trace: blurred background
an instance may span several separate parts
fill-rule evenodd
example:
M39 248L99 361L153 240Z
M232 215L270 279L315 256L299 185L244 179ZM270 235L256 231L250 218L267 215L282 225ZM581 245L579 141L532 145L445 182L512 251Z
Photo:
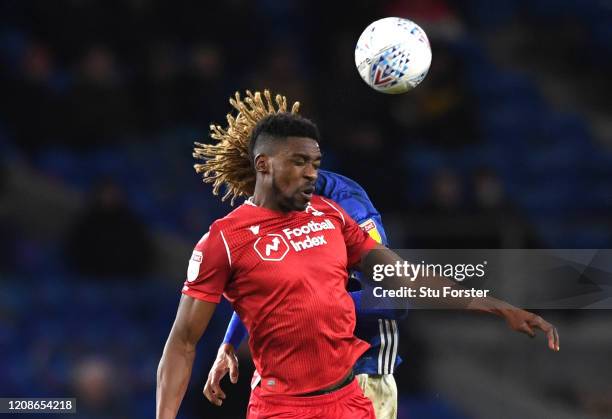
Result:
M142 418L154 416L156 368L175 313L191 249L212 222L229 210L194 173L191 152L193 140L206 140L210 122L222 123L230 109L227 98L238 90L270 88L302 103L302 114L320 124L325 167L361 182L380 211L393 248L610 248L612 228L612 0L357 0L349 2L246 0L204 1L2 0L0 10L0 396L78 397L78 418ZM396 373L400 396L400 418L612 418L611 314L603 309L539 313L560 327L561 353L547 352L542 336L532 341L513 333L496 319L457 313L414 312L403 322L400 354L406 361ZM407 17L421 25L429 35L433 51L432 69L423 83L409 94L389 96L374 92L360 80L352 57L359 34L373 20L387 16ZM222 303L200 345L191 384L179 417L244 417L252 367L243 351L239 385L225 384L230 399L222 409L211 407L200 393L232 309Z

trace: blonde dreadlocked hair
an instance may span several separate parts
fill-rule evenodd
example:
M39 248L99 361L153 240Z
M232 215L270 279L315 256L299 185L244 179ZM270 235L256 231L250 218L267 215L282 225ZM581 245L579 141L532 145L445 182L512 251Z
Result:
M234 117L230 112L226 117L228 125L225 129L218 125L210 124L210 137L218 141L214 144L206 144L195 142L193 157L204 162L194 165L195 171L203 176L203 182L213 184L213 195L219 195L220 187L225 186L225 193L222 198L222 202L231 197L231 205L239 196L249 196L253 194L255 183L255 175L249 155L249 144L253 129L261 119L269 115L287 112L287 97L277 94L273 101L269 90L264 90L263 95L258 91L253 93L247 89L245 99L241 99L240 93L236 92L234 98L230 98L229 102L239 113ZM290 113L295 114L299 112L300 102L293 102Z

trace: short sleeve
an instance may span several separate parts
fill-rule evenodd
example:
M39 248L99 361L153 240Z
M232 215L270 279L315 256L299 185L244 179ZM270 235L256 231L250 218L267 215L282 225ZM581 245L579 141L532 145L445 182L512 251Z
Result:
M230 254L221 230L213 223L210 229L200 240L196 245L189 261L187 272L187 278L182 289L182 293L197 299L214 303L219 303L221 296L230 277Z
M376 247L378 243L365 231L338 205L336 207L343 217L344 223L343 229L342 231L347 250L348 268L352 268L360 262L363 254Z

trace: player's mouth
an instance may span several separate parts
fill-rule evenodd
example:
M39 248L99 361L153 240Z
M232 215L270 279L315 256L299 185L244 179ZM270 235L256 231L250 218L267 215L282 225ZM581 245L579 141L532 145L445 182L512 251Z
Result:
M314 187L310 186L311 187L307 187L301 190L300 194L308 201L310 201L314 192Z

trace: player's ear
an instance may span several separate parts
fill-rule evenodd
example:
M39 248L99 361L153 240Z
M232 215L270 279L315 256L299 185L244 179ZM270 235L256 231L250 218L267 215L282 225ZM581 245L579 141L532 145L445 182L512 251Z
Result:
M265 154L259 154L255 157L254 161L255 171L261 173L268 173L269 171L269 167L270 163L269 160L269 156Z

